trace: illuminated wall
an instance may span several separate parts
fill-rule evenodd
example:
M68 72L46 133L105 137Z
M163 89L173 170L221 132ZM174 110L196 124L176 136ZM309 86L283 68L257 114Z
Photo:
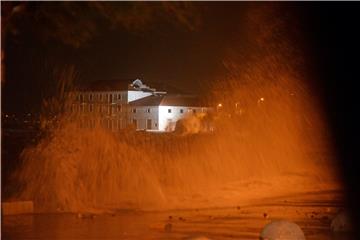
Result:
M199 107L179 106L159 106L159 131L174 131L176 126L176 122L181 119L189 115L206 111L206 108Z
M159 107L157 106L134 106L129 108L128 119L129 123L136 125L136 129L139 130L158 130L158 126Z

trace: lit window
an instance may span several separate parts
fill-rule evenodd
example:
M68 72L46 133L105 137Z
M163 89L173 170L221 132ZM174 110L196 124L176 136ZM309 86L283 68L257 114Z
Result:
M180 113L182 114L183 113L183 109L180 109Z
M171 113L171 109L168 109L168 113Z

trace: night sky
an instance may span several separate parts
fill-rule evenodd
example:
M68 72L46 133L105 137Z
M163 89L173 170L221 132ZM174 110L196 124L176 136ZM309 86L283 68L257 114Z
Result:
M313 71L311 80L313 85L326 101L332 101L332 94L326 92L326 88L343 83L343 76L347 73L346 82L356 81L357 76L351 67L357 60L356 51L358 44L355 36L358 20L356 16L358 4L285 3L201 2L173 3L138 3L134 2L92 3L37 2L23 3L2 3L2 51L4 55L2 70L5 74L2 80L2 100L3 112L24 112L38 109L43 98L49 96L54 85L53 71L73 64L78 73L77 83L102 80L142 78L145 82L156 82L165 83L186 92L201 94L207 92L212 82L227 77L228 72L223 63L227 59L244 63L252 58L258 47L251 32L259 26L249 24L252 12L258 9L269 15L257 24L270 28L280 20L283 24L283 29L272 34L281 36L270 40L280 42L287 38L292 39L291 43L294 49L300 49L304 56L306 67ZM267 9L276 9L268 14Z
M206 89L203 85L223 76L225 71L222 62L228 49L233 44L235 36L239 36L241 23L236 22L246 8L246 4L195 3L189 6L185 5L175 5L175 9L170 11L160 3L142 4L140 9L131 14L120 9L130 9L137 3L119 3L108 4L119 10L117 14L122 15L134 15L134 20L122 20L126 23L106 19L100 12L91 13L89 6L85 3L74 3L64 7L62 3L30 3L25 6L24 13L18 13L19 17L13 17L14 33L9 30L6 34L3 46L5 54L5 77L3 85L4 107L7 111L26 111L38 106L41 99L49 90L49 85L54 83L50 80L52 69L74 64L79 74L78 82L88 82L100 80L123 79L133 79L140 78L147 82L155 82L166 83L185 92L196 93L203 93ZM45 17L39 17L43 11L47 11L54 15L65 28L70 28L69 32L70 37L61 32L54 36L53 32L58 33L57 25L47 22ZM174 16L176 11L187 11L188 17L185 13L188 23ZM75 10L76 14L73 19L68 16L67 11ZM142 21L142 15L150 14ZM149 14L146 9L152 9L153 13ZM127 25L126 21L133 21L133 24ZM93 25L97 28L93 30L88 25ZM90 36L82 38L84 34ZM79 27L70 27L74 24ZM82 9L88 9L89 13Z

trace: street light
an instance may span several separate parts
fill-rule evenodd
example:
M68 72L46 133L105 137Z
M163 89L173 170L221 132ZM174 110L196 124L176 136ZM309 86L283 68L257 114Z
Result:
M219 111L220 107L221 109L223 105L222 104L222 103L219 103L217 106L217 111Z

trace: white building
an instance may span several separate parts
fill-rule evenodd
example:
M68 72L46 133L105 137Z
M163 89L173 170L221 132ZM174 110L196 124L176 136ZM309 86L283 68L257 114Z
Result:
M112 130L116 131L131 125L138 130L157 131L174 131L176 126L177 121L187 116L198 113L206 113L210 108L202 106L197 98L191 95L171 94L164 92L157 91L145 85L138 79L127 86L120 82L114 82L110 84L102 85L96 85L89 88L81 89L75 92L76 101L73 105L74 111L80 112L84 120L84 126L93 126L95 119L100 119L103 126Z

